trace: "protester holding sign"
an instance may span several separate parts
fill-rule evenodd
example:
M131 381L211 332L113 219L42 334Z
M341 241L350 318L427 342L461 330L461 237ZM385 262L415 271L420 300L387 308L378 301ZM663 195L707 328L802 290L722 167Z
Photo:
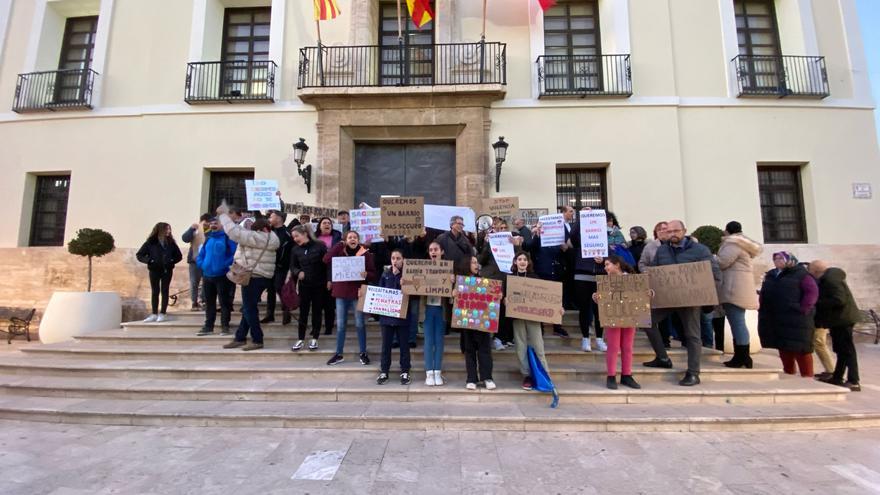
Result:
M444 259L455 262L457 262L466 257L474 254L474 250L473 246L468 238L464 233L465 229L464 219L460 216L454 216L450 218L448 231L440 235L436 240L441 246L444 252Z
M292 279L297 281L300 301L300 314L298 324L298 341L291 347L291 351L298 351L302 349L310 313L312 317L312 329L309 350L315 351L318 347L318 339L320 335L322 317L321 312L328 296L327 283L327 266L324 261L324 257L327 253L327 247L321 242L314 239L308 226L300 225L293 228L292 235L294 246L291 251L291 259L290 272Z
M382 315L380 319L382 342L380 365L380 373L377 379L377 384L382 385L387 382L390 369L393 336L396 335L399 342L404 342L408 337L408 319ZM388 289L401 290L401 282L404 260L403 253L396 248L391 254L391 265L383 273L379 282L379 286ZM409 346L403 344L400 348L400 385L407 385L411 384L410 371L411 362Z
M344 361L343 356L348 315L349 311L354 311L359 345L359 358L362 365L366 365L370 363L366 348L366 327L363 313L356 308L360 289L365 284L376 279L376 273L372 255L360 242L359 234L355 231L350 231L345 234L344 242L337 244L330 249L324 257L324 264L332 265L333 258L352 257L363 257L364 271L360 273L361 280L351 281L333 281L329 283L332 296L336 298L336 313L337 335L336 354L327 361L327 365L335 365Z
M332 220L328 217L322 217L319 221L316 236L317 240L321 242L325 245L329 251L332 247L341 242L343 233L338 230L334 229ZM328 289L324 300L324 304L321 311L324 317L324 335L331 335L335 319L335 300Z
M603 263L608 252L607 247L607 226L604 210L595 210L600 214L593 214L591 208L586 208L580 215L580 221L572 227L568 241L569 249L575 253L574 276L575 299L579 312L579 324L582 335L581 351L591 352L590 325L594 325L598 350L607 352L607 347L603 339L603 332L598 316L598 309L592 297L596 290L596 275L605 275ZM584 245L595 247L588 248Z
M567 241L568 233L564 227L562 214L540 217L543 219L549 217L558 217L558 223L559 232L562 236L562 244L555 245L546 243L544 237L547 233L547 227L540 221L532 230L532 238L529 251L533 261L535 272L541 280L563 282L565 260L563 258L563 253L569 249ZM568 333L560 324L553 324L553 334L563 338L570 338Z
M502 254L498 260L491 242L487 241L482 244L478 259L482 267L481 273L483 277L498 280L504 283L512 268L502 267L501 263L509 262L513 265L513 257ZM511 320L507 316L502 303L501 318L499 322L499 330L495 337L494 345L496 350L502 350L512 345L513 339L513 328ZM514 251L523 245L523 238L517 234L503 237L510 243L500 249L508 252ZM497 218L493 227L487 234L487 238L498 233L507 234L508 225L505 220Z
M621 384L634 389L642 388L632 377L632 368L635 327L622 328L618 327L606 327L605 332L608 349L606 353L607 388L614 390L618 388L616 380L617 359L618 351L621 355ZM604 262L605 271L610 276L632 274L636 271L623 260L615 255L611 255ZM594 302L599 303L602 295L598 292L593 295Z
M531 369L528 360L528 347L532 348L545 370L550 370L545 355L541 324L535 321L519 319L512 319L515 347L523 378L522 386L523 390L533 390L533 380L530 373ZM531 260L527 253L519 253L515 259L512 276L519 277L537 278L534 272Z
M497 388L492 377L493 364L491 352L492 342L492 334L487 331L468 329L462 329L462 345L465 355L465 361L467 374L466 383L466 390L476 390L478 383L482 382L488 391ZM479 277L481 268L479 261L476 257L472 256L460 261L456 267L456 274L466 277ZM455 297L459 295L457 289L452 292Z
M441 373L447 323L445 316L444 298L437 296L426 296L424 299L425 303L424 320L424 355L426 374L426 386L441 386L445 383ZM443 260L444 254L442 246L436 241L429 244L428 253L431 260L437 262ZM410 319L410 326L414 321Z

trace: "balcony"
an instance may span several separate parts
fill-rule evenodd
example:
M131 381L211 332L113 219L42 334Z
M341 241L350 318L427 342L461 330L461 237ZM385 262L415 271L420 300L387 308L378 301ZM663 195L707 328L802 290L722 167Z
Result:
M592 96L625 97L632 96L632 84L630 58L628 53L618 55L549 55L539 56L536 62L537 65L540 97L584 97Z
M270 103L274 102L275 76L277 65L271 61L231 61L227 62L194 62L188 64L185 89L185 102L189 104L225 103L250 103L259 102Z
M13 107L13 111L19 113L46 111L92 109L91 102L96 72L90 69L69 69L18 74Z
M427 45L359 46L335 46L305 47L300 49L298 84L300 96L344 94L372 94L485 92L502 94L506 83L506 44L495 42L477 42Z
M830 95L825 60L822 56L754 56L740 55L731 60L736 76L739 97L798 97L824 99Z

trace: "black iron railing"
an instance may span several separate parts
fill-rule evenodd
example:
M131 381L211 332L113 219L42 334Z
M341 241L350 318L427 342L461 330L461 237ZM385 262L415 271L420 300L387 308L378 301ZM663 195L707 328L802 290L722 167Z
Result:
M277 65L271 61L229 61L227 62L197 62L189 63L187 67L185 94L185 102L192 104L198 103L235 102L251 102L255 101L274 102L275 76Z
M541 96L620 96L627 97L632 95L632 84L630 58L629 54L613 55L551 55L539 56L536 62Z
M13 111L20 113L38 111L51 111L67 109L92 109L92 96L96 72L90 69L69 69L19 74L16 85Z
M818 98L824 98L830 95L825 59L820 56L755 56L739 55L732 60L737 82L739 96L760 96L781 97L792 96Z
M378 45L305 47L300 49L298 88L343 87L366 87L389 86L506 84L506 44L494 42L379 46Z

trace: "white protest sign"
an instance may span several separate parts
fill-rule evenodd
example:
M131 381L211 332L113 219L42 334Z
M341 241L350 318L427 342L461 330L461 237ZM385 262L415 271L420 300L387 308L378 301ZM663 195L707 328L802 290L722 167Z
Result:
M476 232L476 216L474 212L471 208L454 206L434 205L424 204L425 223L425 227L444 231L448 231L450 227L450 220L452 216L461 216L464 220L464 230L470 232Z
M489 241L491 250L496 263L501 271L505 273L512 273L511 269L515 258L515 249L512 240L512 232L499 232L489 234Z
M399 318L403 312L402 308L405 298L403 292L400 290L374 286L368 286L364 297L363 312L369 314L393 317Z
M383 241L381 233L381 208L367 208L365 209L356 209L350 211L350 226L351 230L358 232L362 241L379 242Z
M280 210L280 201L277 195L278 187L277 181L273 180L245 180L246 194L248 210L252 211L267 210Z
M562 245L565 241L565 222L563 214L553 214L538 217L541 225L541 247L552 247Z
M580 225L581 249L582 258L587 258L608 257L608 251L607 219L605 210L594 209L580 212Z
M332 282L359 281L365 280L361 273L365 272L365 257L361 256L341 256L332 258Z

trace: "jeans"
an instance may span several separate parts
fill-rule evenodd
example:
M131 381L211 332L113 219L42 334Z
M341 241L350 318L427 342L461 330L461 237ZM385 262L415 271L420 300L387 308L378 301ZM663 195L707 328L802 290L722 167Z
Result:
M859 374L856 350L853 339L853 325L839 327L831 327L830 332L832 340L833 349L837 356L837 362L832 376L837 380L842 380L846 371L847 377L847 381L853 383L859 383Z
M445 340L446 323L443 317L443 310L442 306L430 306L426 306L424 328L424 349L425 371L442 370L442 362Z
M386 325L381 325L382 339L382 346L380 362L380 372L387 374L389 373L391 362L392 342L396 336L397 339L406 339L409 330L407 325L394 326ZM400 348L400 367L401 373L410 371L411 366L410 347L403 344Z
M263 293L272 282L272 280L267 278L252 276L248 285L242 287L242 319L235 335L235 340L241 342L245 342L249 331L254 344L263 344L263 333L261 327L258 307L258 303Z
M746 325L745 316L746 310L740 307L730 303L724 303L723 306L728 322L729 321L735 345L750 345L750 338L749 331Z
M714 345L714 338L713 317L712 313L701 313L700 318L701 342L704 347L712 348Z
M592 296L597 291L597 285L595 281L587 281L575 280L575 286L576 290L575 297L578 305L579 315L579 323L583 338L590 338L590 325L593 324L597 338L603 338L603 333L599 319L598 310L598 305L593 301Z
M464 342L465 361L467 374L467 383L474 383L492 379L493 362L491 352L493 337L491 333L475 330L462 330L462 335Z
M209 331L213 331L216 319L217 309L217 301L219 298L221 314L221 326L225 329L229 327L231 318L231 314L232 300L230 296L231 292L229 286L234 284L224 275L217 277L204 277L205 307L205 321L204 328Z
M544 350L544 343L541 330L541 324L537 322L517 319L512 319L514 335L515 348L520 367L521 372L524 377L531 376L531 369L529 364L527 348L532 347L545 370L549 373L549 369Z
M152 314L159 314L159 296L161 291L161 313L166 314L169 300L169 294L170 284L173 274L173 269L168 270L164 272L149 270L149 278L151 286L151 306Z
M813 348L824 368L826 373L833 373L835 365L830 355L827 344L827 339L829 332L829 330L825 328L816 328L813 335Z
M610 327L605 329L606 335L605 341L608 347L606 354L606 366L607 376L616 376L617 360L618 351L621 355L621 364L622 376L632 376L632 371L633 351L635 332L635 328L614 328Z
M336 314L337 336L336 354L343 355L346 333L346 329L349 311L353 310L355 314L355 322L359 345L359 353L366 353L366 333L364 313L357 310L358 299L350 299L336 298Z
M200 288L201 283L203 276L201 270L195 262L188 264L190 283L190 289L192 305L197 305L200 298L205 299L205 294Z
M702 348L701 335L701 309L697 307L657 309L652 310L652 328L647 330L647 334L652 347L657 357L662 360L669 359L659 331L659 322L675 314L679 316L682 322L682 329L687 348L688 362L688 372L698 375L700 371L700 363Z
M301 283L299 285L300 307L300 314L298 322L298 340L304 340L306 335L306 331L310 314L311 312L312 329L311 336L314 340L319 338L321 329L323 307L327 291L323 286L313 287L306 286Z

